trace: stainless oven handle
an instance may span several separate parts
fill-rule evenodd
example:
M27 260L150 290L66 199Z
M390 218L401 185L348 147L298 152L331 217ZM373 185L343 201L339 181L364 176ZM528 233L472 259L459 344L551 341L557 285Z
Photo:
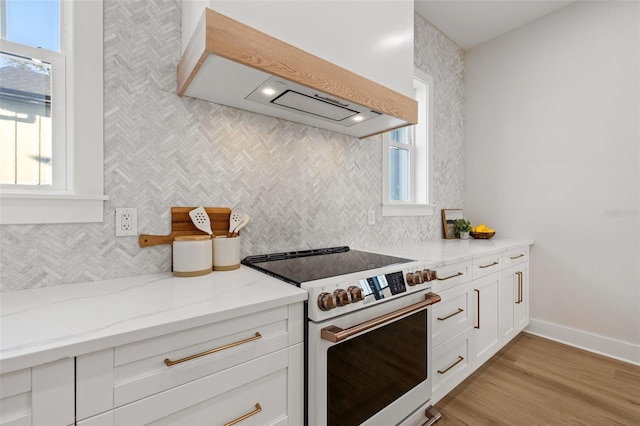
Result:
M402 308L396 311L385 314L362 323L345 329L332 325L321 329L321 339L336 343L367 330L392 321L408 314L421 310L430 305L440 302L441 297L434 293L430 292L425 295L425 300L421 302Z

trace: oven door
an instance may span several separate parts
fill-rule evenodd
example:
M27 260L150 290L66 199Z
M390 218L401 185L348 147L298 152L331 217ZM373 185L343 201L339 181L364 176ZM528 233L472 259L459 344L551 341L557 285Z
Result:
M431 399L431 328L429 304L433 302L425 298L425 290L319 323L309 322L309 425L319 426L396 425Z

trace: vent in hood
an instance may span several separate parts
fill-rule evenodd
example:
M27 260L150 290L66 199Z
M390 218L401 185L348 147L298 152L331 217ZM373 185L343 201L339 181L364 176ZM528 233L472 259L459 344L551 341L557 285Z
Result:
M254 90L246 99L263 105L268 105L288 112L326 121L333 124L345 127L349 127L380 116L381 114L360 105L332 98L322 93L300 85L275 77L271 77Z
M178 66L178 95L184 95L363 138L397 128L417 123L417 104L415 100L306 52L210 9L205 9Z

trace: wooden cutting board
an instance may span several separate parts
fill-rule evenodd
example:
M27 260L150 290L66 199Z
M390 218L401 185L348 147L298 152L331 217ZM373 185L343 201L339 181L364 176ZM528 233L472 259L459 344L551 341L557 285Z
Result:
M207 235L206 233L197 229L189 216L189 212L197 207L172 207L171 210L172 221L171 234L163 236L142 234L139 235L139 243L140 247L146 247L164 244L172 244L176 236L193 235ZM212 230L215 235L227 235L229 226L229 221L232 209L224 207L206 207L205 210L209 216Z

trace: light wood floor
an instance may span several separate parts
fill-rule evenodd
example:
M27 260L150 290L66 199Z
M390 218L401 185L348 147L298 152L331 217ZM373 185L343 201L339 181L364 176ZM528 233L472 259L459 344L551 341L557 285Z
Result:
M436 405L443 417L437 426L466 425L511 425L518 426L541 425L640 425L640 367L598 355L525 333L522 333Z

